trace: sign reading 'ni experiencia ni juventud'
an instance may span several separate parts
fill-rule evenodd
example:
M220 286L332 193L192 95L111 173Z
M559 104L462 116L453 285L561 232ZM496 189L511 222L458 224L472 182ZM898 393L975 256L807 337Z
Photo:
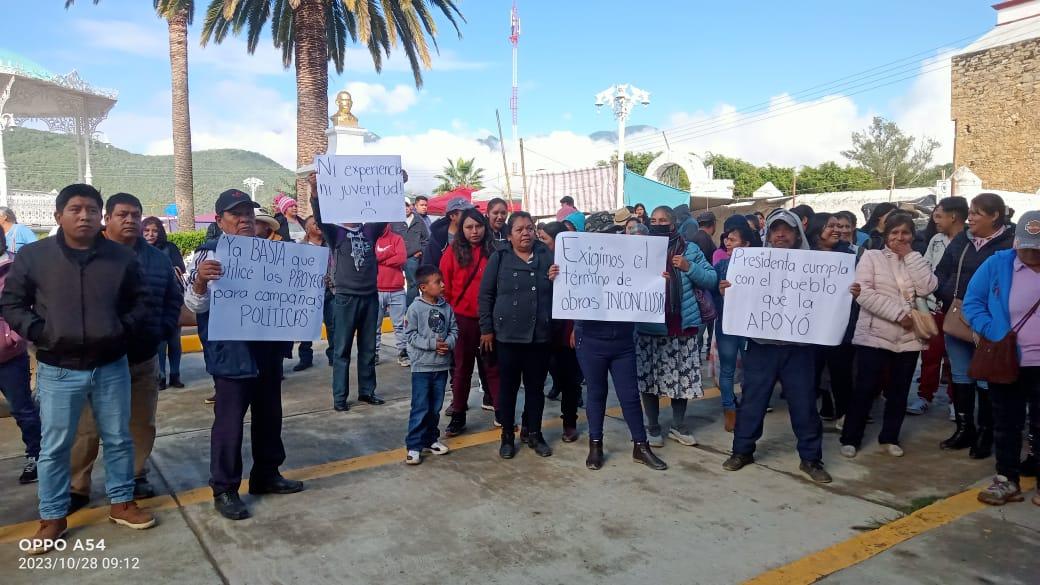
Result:
M732 284L724 293L723 333L754 338L824 345L839 345L843 340L853 300L849 289L855 280L855 254L771 248L736 248L731 255L726 279Z
M327 223L404 222L404 190L400 156L364 155L318 155L315 160L316 176L322 220Z
M553 318L587 320L663 323L665 307L665 281L662 275L665 270L668 238L573 232L562 232L555 239L555 262L560 271L553 286Z
M209 340L280 341L320 340L321 336L326 273L328 268L328 248L269 240L255 237L231 236L225 234L220 236L215 255L222 267L222 276L210 285Z

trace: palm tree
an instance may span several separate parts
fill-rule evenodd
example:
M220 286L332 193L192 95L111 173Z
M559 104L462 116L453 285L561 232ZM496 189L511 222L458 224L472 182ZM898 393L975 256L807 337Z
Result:
M220 44L230 33L238 35L245 31L249 53L255 52L264 26L270 21L274 46L281 49L283 66L287 69L295 63L297 87L297 165L304 166L312 163L315 155L325 152L327 145L328 109L328 62L334 63L337 73L343 73L347 40L365 45L368 49L376 70L381 72L383 55L389 56L392 47L402 46L408 58L416 87L422 87L421 69L432 66L426 35L436 48L436 25L430 8L441 11L462 37L456 17L465 21L454 0L211 0L203 24L202 41L204 47L211 39ZM297 179L297 192L302 194L310 192L306 180ZM301 211L306 212L310 202L301 196Z
M433 177L442 182L434 189L435 193L449 192L461 187L465 187L475 190L483 189L483 168L475 167L475 159L464 160L461 157L455 161L448 160L448 165L442 169L442 173Z
M194 0L153 0L153 6L159 16L168 22L169 48L171 69L172 118L174 173L174 194L177 211L178 226L182 229L195 229L195 211L193 193L193 176L188 84L187 27L191 23L194 11ZM66 0L65 7L69 8L76 0ZM93 0L94 5L98 4L100 0Z

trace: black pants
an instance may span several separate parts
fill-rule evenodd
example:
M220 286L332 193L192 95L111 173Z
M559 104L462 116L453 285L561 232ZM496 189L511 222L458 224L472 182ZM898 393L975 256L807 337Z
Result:
M559 390L561 405L561 416L564 426L572 427L576 426L578 405L583 377L579 362L574 349L568 348L554 347L550 356L549 373L552 377L554 389Z
M834 417L840 417L846 414L849 398L853 392L853 365L855 354L855 347L851 344L843 344L836 346L817 346L815 386L818 392L825 392L821 385L822 373L825 367L829 370L830 382L830 391L833 398L835 412Z
M280 352L280 348L257 360L260 364L259 377L238 379L215 377L216 399L211 437L211 472L210 485L215 496L225 492L238 491L242 476L242 465L243 421L247 409L251 409L251 436L253 465L250 474L250 482L268 480L278 475L278 469L285 459L285 452L281 437L282 418Z
M883 444L899 444L899 436L906 410L908 394L920 352L896 352L865 346L856 346L857 381L849 401L840 442L844 445L850 445L859 448L862 442L867 418L879 386L885 384L882 389L885 399L883 422L878 441ZM887 370L888 382L883 381Z
M328 346L325 352L330 365L333 365L334 349L334 324L333 307L334 295L326 291L323 309L323 320L326 331L326 338L328 341ZM301 363L309 364L313 364L313 342L309 341L304 341L299 344L298 354Z
M531 432L540 432L545 398L543 392L550 359L550 346L546 343L526 343L522 344L497 342L497 346L500 380L499 401L497 405L497 416L505 431L509 432L515 421L516 399L522 379L525 391L525 401L522 424Z
M1030 404L1031 411L1040 407L1040 366L1029 366L1021 368L1018 382L1009 385L989 383L989 390L991 397L994 422L994 439L997 473L1005 476L1010 480L1017 483L1020 477L1020 460L1022 441L1022 430L1025 419L1026 404ZM1034 435L1034 444L1038 441Z

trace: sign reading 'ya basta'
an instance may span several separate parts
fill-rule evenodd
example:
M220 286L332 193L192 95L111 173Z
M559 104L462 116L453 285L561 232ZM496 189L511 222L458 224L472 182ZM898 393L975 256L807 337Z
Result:
M663 276L667 251L668 238L573 232L562 232L555 237L555 262L561 270L553 286L553 318L564 319L664 323L665 283Z
M736 248L731 257L726 279L733 285L724 292L723 331L727 334L754 338L825 345L839 345L842 341L850 314L852 299L849 289L855 279L855 254L769 248Z
M321 332L329 249L324 247L275 241L252 237L230 236L220 235L215 257L222 265L223 275L211 284L209 340L300 341L321 339Z

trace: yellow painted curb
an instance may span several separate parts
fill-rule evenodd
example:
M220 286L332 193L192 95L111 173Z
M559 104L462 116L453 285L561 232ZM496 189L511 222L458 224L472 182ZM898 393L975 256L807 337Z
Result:
M196 353L202 351L201 342L197 334L191 334L181 336L182 353ZM384 318L382 325L382 331L384 334L393 332L393 326L390 318ZM322 331L322 335L321 339L326 340L327 336L326 330L323 324Z
M977 496L981 490L976 488L962 492L941 500L869 532L854 537L775 569L771 570L745 582L744 585L809 585L827 576L862 562L918 535L950 523L970 514L991 507L978 501ZM1026 493L1035 489L1035 479L1022 478L1021 490Z

